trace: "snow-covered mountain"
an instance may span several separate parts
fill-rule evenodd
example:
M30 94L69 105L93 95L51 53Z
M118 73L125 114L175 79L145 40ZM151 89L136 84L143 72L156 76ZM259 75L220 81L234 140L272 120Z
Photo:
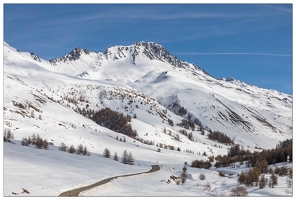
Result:
M151 42L138 42L129 46L118 46L112 47L103 52L96 53L77 47L65 56L48 61L43 60L32 53L25 53L17 52L11 47L4 45L4 53L5 73L12 75L20 75L21 71L27 71L28 67L24 68L24 65L30 66L31 70L37 69L37 74L31 73L30 79L38 79L40 83L46 81L39 76L49 76L57 82L64 80L64 76L79 85L86 83L90 85L108 85L114 89L120 87L123 91L128 90L138 93L143 93L146 97L154 99L153 103L182 117L189 118L207 130L220 131L234 139L237 143L266 148L274 146L280 139L292 138L292 96L277 91L264 89L249 85L233 78L215 79L200 68L193 64L181 61L170 53L161 45ZM97 105L98 97L97 91L91 92L81 89L78 93L84 93L87 99ZM71 87L68 83L60 92L64 93ZM15 54L23 58L16 61L11 54ZM137 108L133 110L124 111L132 114L138 112ZM51 89L63 87L59 84L53 84ZM18 62L18 68L22 68L16 71L14 63ZM181 107L185 108L185 112L179 113ZM53 71L61 74L53 76ZM102 102L107 99L100 97ZM93 93L90 97L88 93ZM85 80L77 80L79 78Z
M118 46L112 47L103 52L93 52L77 47L65 56L48 61L44 60L33 53L21 52L4 42L4 128L13 131L15 138L15 142L19 144L23 137L27 137L33 134L38 134L52 143L50 149L55 151L61 143L78 145L82 143L90 150L91 154L102 154L105 147L115 149L119 153L125 149L131 149L136 158L141 158L141 164L146 163L146 168L151 162L167 163L171 164L189 162L195 159L204 158L201 154L205 152L209 155L227 154L227 146L208 139L207 135L208 131L219 131L224 133L239 144L250 150L261 148L274 148L279 141L292 138L292 95L285 94L277 91L264 89L249 85L233 78L216 79L194 64L182 61L172 55L161 45L151 42L138 42L129 46ZM90 119L91 112L107 107L113 110L133 117L130 123L132 127L139 134L137 140L128 137L100 126ZM4 168L9 169L13 166L12 158L21 159L15 153L14 147L4 144L4 160L10 160ZM193 140L178 132L184 128L178 125L184 119L189 119L196 124L194 129L187 129L188 133L192 132ZM4 181L17 182L11 173ZM126 138L126 142L119 142L115 137ZM161 153L156 152L160 145L165 147ZM176 150L178 146L182 150L171 153L170 147ZM206 135L201 134L202 129L206 129ZM60 192L64 185L59 185ZM28 148L23 151L29 152Z

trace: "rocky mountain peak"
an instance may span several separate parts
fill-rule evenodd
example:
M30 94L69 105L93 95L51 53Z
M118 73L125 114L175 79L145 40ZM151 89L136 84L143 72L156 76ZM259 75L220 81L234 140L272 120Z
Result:
M87 56L90 52L89 50L80 48L81 47L76 47L76 48L71 51L71 52L60 58L57 58L50 60L50 64L51 62L53 65L57 64L55 63L60 61L63 62L70 61L74 61L80 59L80 58L82 54L87 54Z
M137 50L137 47L142 47L142 53L152 60L160 60L160 61L169 63L176 67L183 68L184 68L189 65L188 64L179 60L176 56L172 55L169 51L162 46L154 42L148 42L140 41L142 42L137 42L133 45Z
M33 53L32 51L30 54L33 59L39 62L41 62L41 58Z

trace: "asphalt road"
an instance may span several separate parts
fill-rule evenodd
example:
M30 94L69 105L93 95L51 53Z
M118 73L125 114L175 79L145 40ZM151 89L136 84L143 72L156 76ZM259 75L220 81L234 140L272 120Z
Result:
M75 189L64 192L59 195L60 196L78 196L80 192L96 187L104 184L107 183L113 179L121 177L125 177L137 175L142 174L155 172L161 169L159 165L151 165L152 169L146 172L135 173L135 174L122 175L108 178L98 182L91 185Z

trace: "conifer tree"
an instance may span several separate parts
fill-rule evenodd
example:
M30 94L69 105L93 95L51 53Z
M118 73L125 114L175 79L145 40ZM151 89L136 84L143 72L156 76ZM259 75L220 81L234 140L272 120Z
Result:
M118 161L118 157L116 151L114 155L114 160L117 161Z
M76 150L74 146L75 145L71 145L69 149L68 148L68 152L73 154L74 152L75 154Z
M128 154L128 158L127 161L128 159L128 164L133 165L134 163L134 159L131 152Z
M59 148L60 151L62 151L66 152L67 151L67 147L65 143L62 142Z
M87 147L85 146L82 153L84 155L88 155L90 153L87 151Z
M128 162L128 154L126 150L124 150L122 158L122 162L123 164L127 164Z
M77 151L77 154L82 154L83 152L83 145L81 144L79 145L78 145L77 149L76 153Z
M262 174L259 181L259 189L261 189L265 187L266 185L266 180L264 175Z
M273 172L272 175L270 177L271 182L271 186L273 189L276 184L277 186L278 180L277 174L276 176Z
M103 153L104 157L109 158L110 158L110 153L109 149L105 148Z

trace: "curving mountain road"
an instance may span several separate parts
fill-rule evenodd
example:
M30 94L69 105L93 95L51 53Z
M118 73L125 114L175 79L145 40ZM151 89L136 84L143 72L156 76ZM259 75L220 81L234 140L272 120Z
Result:
M125 177L137 175L142 174L155 172L161 169L159 165L151 165L152 168L148 171L146 172L134 173L136 174L121 175L113 177L108 178L98 182L91 185L75 189L64 192L59 195L60 196L78 196L80 192L90 189L94 187L96 187L107 183L113 179L121 177Z

